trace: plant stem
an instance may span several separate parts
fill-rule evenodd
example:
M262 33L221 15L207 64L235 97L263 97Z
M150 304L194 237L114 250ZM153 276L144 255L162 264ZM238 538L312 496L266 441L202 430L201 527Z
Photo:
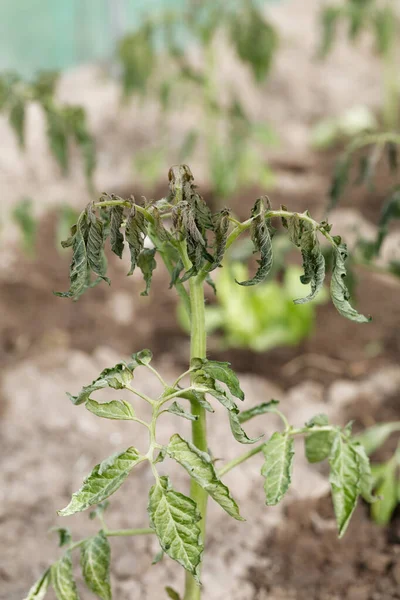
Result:
M150 528L140 528L136 529L125 529L115 530L107 531L109 530L103 531L107 537L113 537L132 536L152 534L156 534L154 530Z
M247 452L234 459L229 462L223 467L218 471L218 476L221 477L234 468L248 459L257 454L261 452L266 442L263 443L253 448Z
M191 358L206 358L206 353L205 308L204 301L204 283L200 275L189 279L189 286L191 306ZM192 422L192 441L196 447L203 451L208 451L206 427L206 416L205 409L194 402L191 405L192 414L197 416L198 420ZM202 517L200 523L202 541L205 541L206 524L207 492L192 479L190 493L191 497L196 503ZM185 591L184 600L200 600L201 594L201 590L191 574L187 573L185 581ZM191 264L187 256L186 248L183 248L183 256L185 268L190 268Z

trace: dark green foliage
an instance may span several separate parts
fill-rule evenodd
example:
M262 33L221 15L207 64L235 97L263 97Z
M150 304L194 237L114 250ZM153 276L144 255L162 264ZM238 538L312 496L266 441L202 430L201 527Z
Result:
M137 265L140 253L143 251L147 225L145 219L141 212L139 212L134 204L133 204L131 209L127 218L125 233L125 238L129 246L131 258L131 267L128 275L132 275L133 272Z
M154 258L157 249L143 249L138 258L137 266L141 269L145 282L146 286L145 290L140 294L143 296L148 296L151 284L152 276L157 264Z
M345 262L347 258L348 254L346 245L340 242L337 247L334 247L333 260L333 269L331 283L331 294L332 300L339 313L343 316L349 319L360 323L364 323L372 320L359 313L349 304L350 295L344 281L346 276Z
M306 222L300 238L300 245L303 261L304 274L299 278L303 284L311 284L311 292L307 297L295 300L295 304L302 304L313 300L320 290L322 289L325 277L325 260L321 250L316 231L310 224Z
M23 247L25 253L29 256L33 256L35 252L35 248L37 232L37 222L33 213L33 201L29 198L25 198L16 205L12 213L12 217L19 227L21 232Z
M150 22L146 22L140 29L122 39L118 47L117 54L123 68L123 73L122 78L124 91L124 95L128 96L135 91L144 91L149 78L155 65L156 59L156 52L154 46L153 31L153 27Z

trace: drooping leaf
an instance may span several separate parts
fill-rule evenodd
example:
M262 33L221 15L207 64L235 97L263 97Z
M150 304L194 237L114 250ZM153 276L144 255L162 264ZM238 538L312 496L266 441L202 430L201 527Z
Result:
M253 444L260 440L263 436L262 435L256 438L249 438L248 436L241 426L240 413L239 409L236 406L236 408L229 410L229 418L231 430L234 437L239 443L246 444Z
M168 455L181 465L189 474L191 478L195 481L232 517L240 521L244 520L241 516L236 502L232 497L228 488L218 477L211 459L208 454L199 450L195 445L188 441L182 439L180 435L176 434L171 437L167 450Z
M392 142L388 142L385 147L386 148L389 167L391 172L394 173L397 171L399 165L398 148L397 144L396 144Z
M331 292L332 301L339 313L350 320L360 323L366 323L372 320L359 313L350 305L349 301L350 295L345 283L346 272L345 263L348 255L346 244L341 243L333 248L333 266L330 290Z
M346 187L348 182L351 163L350 156L346 154L346 155L337 161L335 167L333 178L331 186L329 193L330 201L328 209L331 210L336 206L339 200L344 193Z
M323 10L321 16L322 37L320 46L319 51L319 55L321 58L325 58L331 50L333 46L335 38L337 24L340 16L341 12L340 8L333 6L326 6Z
M226 385L233 396L241 400L244 400L244 393L240 386L239 380L235 372L231 368L230 363L210 360L206 359L193 358L190 365L197 370L201 370L214 379Z
M261 472L262 476L265 478L264 487L266 498L266 504L270 506L278 504L288 490L291 480L293 464L294 448L294 444L293 440L288 434L276 432L272 436L264 446L263 451L265 459Z
M325 277L325 260L321 250L316 230L312 225L303 228L300 241L300 245L303 261L304 274L299 278L304 285L311 284L311 291L309 295L304 298L294 300L294 304L303 304L313 300L322 288Z
M191 413L185 410L180 404L175 401L168 409L167 412L171 413L184 418L188 420L194 421L198 420L198 416Z
M51 582L58 600L79 600L79 597L73 573L72 561L71 556L71 552L67 551L62 558L53 564L51 568Z
M24 600L42 600L45 598L51 578L51 572L48 568L39 579L35 583L31 588L28 593Z
M122 69L122 78L124 94L128 98L134 91L144 92L146 88L148 80L156 64L157 57L153 41L153 26L148 20L136 31L122 38L118 45L117 53Z
M157 265L155 258L156 248L152 249L144 248L141 252L139 256L137 261L137 265L142 272L145 282L146 286L145 290L141 294L141 296L148 296L151 284L153 272Z
M69 165L68 144L68 128L64 112L62 108L56 107L52 102L47 102L43 107L47 125L46 132L50 149L53 155L64 175L68 172Z
M124 237L120 230L124 217L123 206L114 206L111 208L110 219L110 241L112 250L118 257L122 259L123 252L124 248Z
M98 504L97 505L94 510L92 510L89 514L89 519L92 520L99 518L103 515L108 508L110 504L109 500L105 500L105 501Z
M382 446L392 433L400 431L400 421L389 423L381 423L368 428L353 438L356 443L360 443L364 448L368 456L369 456Z
M172 489L168 476L162 476L150 490L148 510L151 524L157 534L161 547L165 553L180 564L198 580L197 568L200 563L203 549L200 530L198 523L201 517L196 504L193 500Z
M352 442L352 446L357 455L359 471L360 475L360 493L363 498L366 502L372 503L377 500L373 493L374 482L372 476L370 462L364 448L361 444Z
M371 505L371 514L374 521L379 525L387 525L390 521L393 513L398 503L398 478L396 472L396 464L392 459L386 463L382 465L373 466L372 470L372 474L375 481L375 494L379 499Z
M74 396L68 393L66 393L75 406L86 402L89 398L92 392L108 387L115 389L123 389L131 382L133 375L133 371L136 366L134 363L119 362L113 367L104 369L100 374L90 385L83 387L77 396Z
M88 588L102 600L111 600L112 596L110 582L110 556L111 552L110 545L107 538L101 530L97 535L86 540L81 547L81 557L80 562L84 579Z
M89 183L91 182L96 165L96 152L95 141L89 130L86 114L85 110L80 106L67 107L68 128L70 135L72 135L76 143L80 149L84 164L86 177Z
M196 403L207 411L211 413L215 412L212 406L205 398L203 393L198 392L193 390L187 392L183 392L180 397L188 400L192 402Z
M134 203L127 219L125 231L125 238L129 246L131 257L131 267L128 275L132 275L133 272L137 265L140 254L144 247L144 243L147 230L147 223L145 218L142 213L137 210Z
M339 534L339 538L343 536L346 530L357 503L360 490L360 470L357 455L352 445L344 441L340 432L335 435L329 460L330 464L330 481L334 508Z
M214 243L213 262L209 268L210 272L220 266L225 252L226 243L228 235L229 227L229 218L230 210L225 208L213 216L214 226L215 239Z
M72 537L71 533L69 529L63 528L56 528L56 527L51 529L51 531L57 532L59 537L59 547L61 547L67 545L72 541Z
M396 186L390 193L383 207L379 223L377 237L375 247L375 252L378 253L389 230L389 225L391 221L400 219L400 186Z
M89 226L86 209L81 214L75 227L72 228L72 237L63 244L63 247L72 247L73 255L69 273L70 281L70 288L68 292L63 293L55 292L56 296L77 299L87 287L90 276L86 246L88 237Z
M26 117L25 102L22 96L18 95L14 95L11 104L9 114L9 123L17 137L20 146L23 147L25 143L25 121Z
M110 280L105 276L107 264L103 259L104 238L103 223L101 219L97 217L93 211L91 206L89 204L88 213L88 218L89 226L86 251L87 251L87 256L89 268L97 275L110 284Z
M16 223L20 228L24 252L29 256L34 256L37 236L37 219L35 218L33 201L29 198L22 198L16 205L12 212L12 216Z
M276 400L272 400L267 402L262 403L239 413L238 418L240 423L244 423L253 418L270 412L276 412L274 410L279 403L280 402Z
M251 212L253 220L251 227L251 237L254 247L260 254L259 266L253 278L242 282L236 282L243 286L250 286L258 284L266 279L271 269L273 261L273 252L271 238L271 225L265 215L269 206L269 200L265 197L261 197L256 202Z
M157 563L161 562L164 557L165 552L161 549L154 557L151 564L154 565L159 564Z
M88 410L97 416L110 419L119 420L133 420L135 415L131 404L123 400L116 400L105 403L99 403L89 398L86 402L85 405Z
M140 456L135 448L131 447L124 451L113 455L94 467L93 471L86 477L81 488L73 494L72 498L67 507L57 512L61 516L68 516L86 510L88 507L101 502L110 496L120 487L136 464L140 461Z

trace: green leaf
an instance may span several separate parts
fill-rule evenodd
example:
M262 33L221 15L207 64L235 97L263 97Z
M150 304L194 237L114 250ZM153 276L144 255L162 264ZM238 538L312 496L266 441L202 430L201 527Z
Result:
M194 421L198 420L198 416L191 413L185 410L180 404L175 401L168 409L166 412L168 412L184 418L188 420Z
M265 459L261 472L262 476L265 478L264 487L266 498L266 505L271 506L278 504L288 490L291 480L292 470L293 466L294 444L293 440L288 434L276 432L272 436L264 446L263 451Z
M12 212L12 216L19 227L21 232L24 252L29 256L33 256L35 253L35 249L37 234L37 221L34 214L32 198L24 198L20 201L19 201Z
M95 141L88 129L87 119L85 110L80 106L74 106L70 107L67 107L67 117L69 134L73 136L77 145L79 146L84 163L86 176L88 181L91 182L96 165L96 152Z
M47 126L46 131L48 141L52 154L62 171L64 175L68 172L69 163L68 148L68 126L65 117L65 113L62 108L55 107L53 103L46 102L43 106Z
M102 516L108 508L110 504L110 503L107 499L106 501L99 503L94 510L89 513L89 519L92 520L102 517Z
M83 576L86 584L91 591L103 600L111 600L112 596L110 584L110 555L111 551L109 541L101 530L96 536L87 539L81 547L81 560L80 560Z
M165 553L180 564L198 580L197 568L201 561L203 547L200 530L198 523L201 517L196 504L193 500L172 489L169 478L163 475L150 490L148 510L151 524L157 534L161 547Z
M73 573L72 561L71 556L71 552L67 551L62 558L53 564L51 568L51 582L58 600L79 600L79 597Z
M169 598L173 600L181 600L181 598L179 594L172 588L168 586L165 589L166 592Z
M131 257L131 268L127 275L132 275L132 274L138 263L139 256L144 247L144 243L147 230L147 223L142 213L137 210L134 204L133 204L127 219L125 231L125 238L129 246Z
M349 301L350 295L345 283L346 271L345 264L348 254L346 244L341 243L333 248L333 268L331 282L331 293L332 301L339 313L343 316L353 321L360 323L366 323L372 320L359 313L350 305Z
M341 14L341 9L335 6L328 6L323 9L321 17L322 36L321 43L318 54L321 58L325 58L331 50L333 46L335 40L336 28L339 18Z
M164 551L161 549L154 557L151 564L154 565L159 564L157 563L161 562L164 557Z
M351 444L344 441L340 432L338 432L334 439L329 460L330 464L330 480L333 502L339 534L339 538L343 536L346 530L356 505L360 489L360 470L358 462L358 456Z
M372 476L370 462L364 448L361 444L352 442L352 446L357 455L360 475L360 493L363 498L366 502L373 503L378 499L372 493L374 481Z
M123 252L124 248L124 237L120 230L124 217L123 206L112 206L110 214L110 242L112 251L120 258L122 259Z
M332 447L333 441L335 437L335 431L324 431L318 432L318 431L305 436L305 453L307 460L311 463L321 462L329 457Z
M230 494L229 489L218 477L211 459L207 453L201 451L193 444L183 439L178 434L174 434L171 438L167 448L168 455L181 465L189 474L191 478L199 484L229 515L238 520L242 521L245 520L241 517L237 504Z
M260 440L263 436L262 435L256 438L249 438L248 436L241 426L240 416L240 412L237 407L229 411L229 418L231 430L234 437L239 443L246 444L253 444Z
M51 576L51 570L47 569L41 577L35 583L31 588L28 593L24 600L44 600L50 582Z
M306 423L306 427L310 429L311 433L305 437L305 452L307 460L311 463L315 463L320 462L329 457L331 451L333 440L335 436L335 431L317 431L313 432L313 427L323 427L329 424L328 416L324 414L318 414Z
M215 412L211 404L205 399L204 394L193 390L187 392L183 392L180 397L189 400L190 402L194 402L198 404L208 412L213 413Z
M135 465L139 463L141 459L137 450L130 446L127 450L110 456L101 463L95 466L92 472L85 479L82 486L78 491L74 493L70 502L67 507L57 512L61 516L68 516L85 510L90 506L100 503L113 494L123 483Z
M193 358L191 362L191 367L197 370L201 370L214 379L223 383L227 386L232 395L241 400L244 400L244 393L240 386L239 380L235 372L230 367L232 366L227 362L212 361L205 359Z
M240 423L244 423L253 418L270 412L275 412L276 405L279 405L279 401L275 400L270 400L272 401L262 403L239 413L238 418Z
M398 503L397 491L398 487L398 480L396 472L396 464L392 459L383 465L378 465L377 469L373 468L372 472L373 476L377 475L378 483L375 488L375 493L379 499L371 505L371 514L374 521L379 525L387 525L390 521L393 513Z
M99 417L117 420L133 420L135 415L131 404L123 400L116 400L105 403L99 403L89 398L86 402L85 405L88 410Z
M359 443L363 446L368 456L374 453L379 448L382 446L392 433L400 431L400 421L390 423L383 423L375 425L367 429L360 434L354 436L354 442Z
M145 282L146 286L145 290L141 294L141 296L148 296L151 284L153 272L156 268L157 264L154 258L156 251L155 247L152 249L144 248L140 254L137 260L137 265L142 272Z
M87 237L89 228L86 211L84 211L80 216L77 223L76 228L73 228L74 233L72 237L63 244L64 247L72 246L73 256L70 268L70 288L68 292L63 293L55 292L56 296L70 298L78 298L86 288L89 274L88 265L88 260L86 248Z
M59 547L61 547L65 545L67 545L72 541L72 537L71 534L69 530L65 528L58 528L54 527L49 531L56 532L57 532L59 536Z
M83 387L77 396L74 396L68 393L67 394L73 404L78 405L87 402L91 393L100 389L108 387L115 389L123 389L131 382L133 375L133 371L136 365L122 362L117 364L113 367L104 369L100 374L98 378L93 381L90 385Z
M273 261L273 252L271 238L272 229L269 223L269 219L265 216L270 206L269 201L267 197L261 197L256 202L251 213L253 219L251 227L251 237L255 248L260 254L259 266L256 273L252 279L237 283L243 286L250 286L258 284L266 279L271 269Z
M129 366L132 369L138 366L145 366L150 363L153 357L151 350L145 349L135 353L131 356L133 363L130 363Z
M311 284L311 291L309 295L304 298L294 300L294 304L303 304L313 300L322 288L325 277L325 260L321 250L316 231L311 224L309 227L304 227L300 241L300 245L303 261L304 274L299 279L304 285Z
M397 171L399 165L398 148L397 144L396 144L392 142L388 142L385 147L385 148L387 152L387 156L389 167L391 172L394 173Z

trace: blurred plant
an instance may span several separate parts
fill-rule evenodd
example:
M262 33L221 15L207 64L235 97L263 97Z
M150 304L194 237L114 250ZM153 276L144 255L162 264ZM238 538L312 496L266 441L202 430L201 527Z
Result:
M114 196L103 195L99 202L90 202L80 215L63 247L71 248L73 255L70 270L70 290L57 296L76 299L92 286L108 279L104 259L104 244L109 237L112 251L122 259L125 243L129 246L131 262L130 275L138 266L145 280L144 296L148 295L157 256L162 259L171 275L171 282L182 299L190 316L191 330L190 365L173 383L167 382L151 364L152 354L148 349L136 352L129 361L104 369L97 378L75 395L67 394L74 405L83 405L97 417L130 421L145 427L149 434L149 446L145 453L130 447L109 457L96 466L59 515L68 516L98 505L91 517L98 517L102 527L96 535L74 542L68 530L59 531L64 554L49 567L29 591L27 600L42 600L51 584L59 600L79 600L73 572L72 551L80 548L83 577L89 589L103 600L111 600L109 537L156 534L161 548L153 562L158 562L166 554L186 569L184 600L201 600L200 577L206 530L206 510L208 495L234 519L244 521L237 504L222 479L225 474L257 454L263 454L264 461L261 473L264 481L265 501L268 506L277 505L287 492L291 482L295 436L304 435L306 458L313 463L329 458L332 495L339 535L344 535L360 495L372 502L372 478L368 458L363 447L352 438L350 424L343 428L329 423L326 415L318 415L301 427L291 426L274 399L241 411L236 403L245 399L237 376L228 363L208 360L206 354L204 287L223 260L225 253L242 233L248 232L259 259L254 276L236 284L247 288L264 282L273 264L272 219L281 219L290 240L301 251L304 271L300 282L310 286L307 296L295 301L298 305L311 301L322 289L325 277L325 261L320 248L319 235L324 236L335 251L330 289L333 303L342 316L359 323L369 321L351 306L345 282L347 250L340 237L330 235L331 225L313 220L308 212L300 213L272 209L268 199L263 197L256 200L249 219L241 223L232 217L228 208L213 214L197 190L189 167L182 165L169 169L169 197L142 205ZM105 522L103 502L115 492L139 463L148 463L154 480L148 503L149 527L141 529L109 530ZM226 408L232 434L236 441L254 447L216 470L206 431L206 412L215 412L210 400ZM268 413L276 413L282 421L282 428L265 441L247 436L242 425L253 418ZM134 406L126 401L96 402L90 395L103 388L128 391L151 407L151 418L147 421L139 417ZM158 419L164 415L191 420L192 436L189 441L174 433L167 445L160 444L157 437ZM171 458L187 472L191 480L190 497L175 490L168 475L158 473L158 463ZM158 397L150 397L131 385L136 369L146 369L159 380L161 392ZM181 598L177 592L168 587L166 591L171 598ZM190 413L177 399L190 402ZM145 246L146 237L152 242L153 248Z
M37 229L37 221L33 212L33 201L29 198L24 198L17 203L12 213L12 218L18 226L20 231L22 242L22 247L27 256L32 257L35 255L35 249Z
M266 20L258 2L251 0L236 0L230 3L219 0L186 4L186 8L178 11L165 11L145 21L138 30L122 39L118 48L118 56L122 69L123 90L126 98L134 94L143 95L151 93L160 103L163 111L155 147L136 153L136 168L150 182L156 182L171 152L170 133L165 124L167 112L183 109L188 101L202 111L176 151L177 161L189 160L199 144L205 149L212 191L219 200L225 198L242 186L256 183L268 188L273 182L273 175L262 155L262 146L276 144L276 137L265 123L255 123L248 116L238 94L232 87L226 90L219 82L219 61L216 40L219 33L227 37L239 60L249 68L257 85L261 85L269 73L278 42L277 32ZM195 64L190 55L191 50L202 57Z
M303 285L300 280L301 269L293 264L284 270L282 283L276 280L266 282L250 289L238 288L235 280L244 280L248 278L248 269L237 261L231 264L225 258L223 268L219 271L216 280L216 304L205 306L206 329L208 334L219 331L223 337L219 340L222 348L247 348L256 352L263 352L275 347L296 345L312 333L315 323L315 305L327 300L327 295L323 289L313 302L298 306L293 303L293 298L301 295ZM190 321L181 302L178 308L179 322L186 331L190 331Z
M388 461L371 465L372 479L372 488L378 499L371 506L371 515L374 521L380 525L387 525L390 521L396 508L400 503L400 443L393 455ZM368 456L372 455L383 446L386 441L393 433L400 432L400 422L394 422L390 423L382 423L373 426L363 432L355 438L357 442L363 445Z
M320 146L327 146L344 136L351 139L336 163L329 193L328 214L338 203L350 184L357 185L365 185L370 190L374 189L375 172L382 159L386 159L392 176L396 177L398 172L400 136L399 125L400 101L400 84L396 54L398 47L398 35L400 28L397 8L393 2L376 0L347 0L346 2L332 3L325 7L322 12L323 37L320 50L320 56L326 56L334 44L337 25L341 22L348 22L349 37L353 42L365 31L374 33L377 54L382 59L384 76L382 84L384 98L383 105L383 123L381 124L363 107L359 107L338 120L331 120L322 124L313 132L314 143ZM360 238L352 257L355 261L374 267L392 220L400 218L399 187L397 183L388 191L386 201L382 208L376 240L372 242ZM399 262L392 261L386 269L396 275L400 274ZM358 160L358 172L351 182L354 164Z
M398 47L399 24L398 9L392 0L341 0L331 2L322 9L321 17L322 27L322 38L319 53L320 57L326 57L335 43L337 26L342 22L348 25L348 37L352 42L356 42L363 32L371 32L375 39L375 49L383 64L383 81L382 86L384 98L383 105L384 127L388 130L397 129L400 105L400 85L396 60L396 51Z
M79 146L84 164L86 177L91 190L93 175L96 163L95 143L88 129L86 115L83 107L57 103L55 96L55 91L58 79L58 73L52 72L42 72L31 82L23 81L16 72L6 72L0 75L0 111L8 116L9 123L16 135L21 148L25 146L25 126L27 105L32 102L37 102L43 111L46 120L48 141L52 154L60 167L64 175L68 173L69 165L69 146L71 139Z

